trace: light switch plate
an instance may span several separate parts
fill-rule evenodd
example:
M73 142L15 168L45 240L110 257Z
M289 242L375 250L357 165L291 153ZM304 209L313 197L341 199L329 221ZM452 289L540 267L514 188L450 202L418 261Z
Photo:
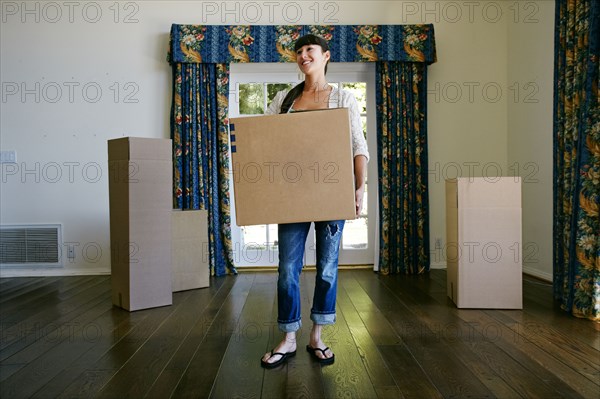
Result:
M4 151L0 151L0 163L16 163L16 151L14 150L10 150Z

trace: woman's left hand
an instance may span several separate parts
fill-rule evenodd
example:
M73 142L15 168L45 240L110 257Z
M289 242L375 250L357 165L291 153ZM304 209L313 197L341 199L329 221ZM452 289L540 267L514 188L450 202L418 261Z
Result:
M364 185L361 185L355 192L355 199L356 213L356 217L358 218L362 210L363 205L364 189L365 189Z
M355 198L356 216L357 218L362 210L364 193L365 189L365 181L367 165L367 160L366 156L361 154L354 157L354 167L355 187L356 187L355 194Z

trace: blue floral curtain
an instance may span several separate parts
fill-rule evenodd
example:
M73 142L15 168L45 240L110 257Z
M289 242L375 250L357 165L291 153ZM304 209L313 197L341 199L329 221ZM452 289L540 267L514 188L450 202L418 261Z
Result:
M174 195L175 207L181 209L208 209L209 227L209 251L211 274L218 276L236 272L232 261L231 242L229 188L228 130L226 121L228 110L228 64L173 64L174 82L171 121L171 137L173 141L174 171Z
M173 24L171 30L170 59L172 63L288 62L295 62L294 43L300 36L310 33L321 36L329 43L332 62L364 62L387 61L418 62L433 63L436 56L433 24L417 25L258 25L254 26L244 25L232 26L210 25L183 25Z
M174 69L173 121L171 125L174 150L175 178L175 196L178 208L208 208L211 230L211 266L215 275L236 271L232 264L228 184L227 87L227 64L234 62L295 62L294 44L297 38L308 33L319 35L329 42L332 62L377 62L378 73L377 100L385 117L378 119L379 148L385 159L379 161L380 184L381 238L380 269L383 273L419 273L429 270L429 257L427 185L426 102L426 65L436 61L436 55L433 25L298 25L253 26L183 25L173 24L171 31L169 57Z
M430 262L429 247L428 163L427 158L427 136L426 111L427 97L426 66L422 63L383 62L377 64L376 74L377 84L377 119L379 184L380 244L379 270L385 274L419 274L429 271Z
M555 19L555 70L554 93L554 280L554 295L563 309L578 317L600 321L600 223L599 219L600 185L600 112L598 104L598 89L600 33L600 3L596 0L557 0Z

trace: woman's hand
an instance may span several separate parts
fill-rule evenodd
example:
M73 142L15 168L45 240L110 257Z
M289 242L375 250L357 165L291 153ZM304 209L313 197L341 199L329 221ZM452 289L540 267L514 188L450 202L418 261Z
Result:
M358 155L354 157L354 167L355 185L356 189L355 194L356 218L359 216L362 209L365 186L365 182L367 163L367 158L363 155Z
M364 190L365 188L364 183L362 186L358 188L355 192L355 198L356 214L356 218L358 218L359 217L362 210L363 204Z

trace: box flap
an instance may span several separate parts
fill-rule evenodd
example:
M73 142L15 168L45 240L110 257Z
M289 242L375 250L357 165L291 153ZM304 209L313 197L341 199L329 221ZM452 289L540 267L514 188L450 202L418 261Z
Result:
M171 139L148 138L130 137L121 138L108 140L108 161L127 160L172 160L172 150Z
M513 208L521 208L521 182L520 177L497 177L493 178L476 177L458 178L458 204L459 208L496 208L500 207Z

